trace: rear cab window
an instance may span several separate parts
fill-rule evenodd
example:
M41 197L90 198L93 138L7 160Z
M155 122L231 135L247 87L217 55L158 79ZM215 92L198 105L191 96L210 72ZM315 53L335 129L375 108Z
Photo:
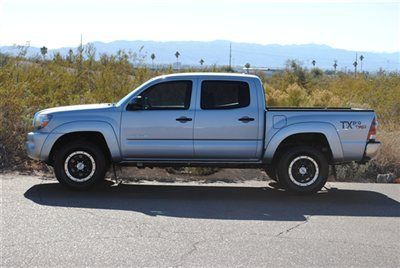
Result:
M208 80L204 80L201 85L201 98L200 105L202 110L231 109L243 108L250 105L250 93L249 84L245 82L241 81L230 81Z

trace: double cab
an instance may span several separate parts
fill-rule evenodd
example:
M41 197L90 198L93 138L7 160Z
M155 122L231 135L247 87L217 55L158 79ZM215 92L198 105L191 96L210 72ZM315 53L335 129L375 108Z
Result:
M277 181L287 190L304 193L313 193L319 191L327 181L330 166L354 161L365 162L375 156L381 143L375 140L377 124L373 110L346 108L305 108L267 107L264 87L256 75L213 73L184 73L155 77L137 88L115 104L103 104L81 105L51 108L37 112L33 118L34 131L28 134L26 146L28 155L32 158L42 161L54 167L55 176L62 184L75 189L87 189L102 181L110 165L132 165L140 167L191 166L245 168L263 168L271 178Z

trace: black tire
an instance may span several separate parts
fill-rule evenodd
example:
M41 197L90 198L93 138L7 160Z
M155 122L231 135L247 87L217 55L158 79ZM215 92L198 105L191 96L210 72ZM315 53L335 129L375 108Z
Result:
M318 150L312 147L302 146L289 149L283 153L279 159L278 170L277 174L278 174L279 181L283 186L286 189L293 192L305 194L317 193L325 184L327 180L329 172L329 166L326 157Z
M103 151L97 145L87 141L75 141L62 146L55 154L54 168L55 176L60 183L71 189L78 190L85 190L93 187L104 180L108 165Z
M277 171L275 167L273 165L269 164L265 166L264 170L270 179L275 181L278 182Z

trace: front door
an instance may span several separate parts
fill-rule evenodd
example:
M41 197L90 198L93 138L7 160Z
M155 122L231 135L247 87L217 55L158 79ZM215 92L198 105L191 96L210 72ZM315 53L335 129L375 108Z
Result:
M151 86L143 91L132 101L136 101L135 105L131 107L128 105L127 109L122 112L121 129L121 149L124 159L143 159L150 158L154 160L158 157L160 160L167 159L184 159L193 157L193 136L194 110L192 100L193 80L175 81L161 82Z

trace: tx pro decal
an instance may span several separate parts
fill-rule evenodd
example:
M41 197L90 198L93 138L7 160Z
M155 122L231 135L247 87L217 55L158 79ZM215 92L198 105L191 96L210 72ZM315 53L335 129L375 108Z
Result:
M360 121L340 121L341 125L342 125L342 129L365 129L367 126Z

